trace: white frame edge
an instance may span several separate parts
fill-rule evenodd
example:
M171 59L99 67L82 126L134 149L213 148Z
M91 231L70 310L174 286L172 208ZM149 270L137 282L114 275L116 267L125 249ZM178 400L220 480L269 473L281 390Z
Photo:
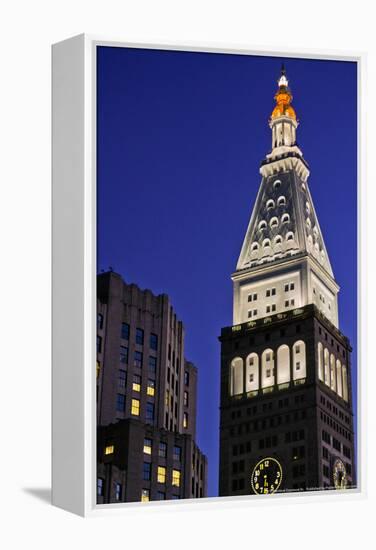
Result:
M127 513L146 513L144 502L96 505L96 412L95 397L96 279L96 47L101 46L188 51L351 61L357 62L358 70L358 355L357 359L358 379L358 450L357 454L358 488L339 495L332 491L269 495L268 499L259 499L255 496L223 497L147 503L147 509L156 512L163 511L165 506L193 512L192 502L202 510L218 506L266 506L280 505L285 497L293 504L314 496L316 503L359 499L366 496L366 436L365 345L366 309L365 292L366 280L365 211L366 197L365 172L365 54L334 51L287 50L277 51L272 48L217 44L177 43L161 44L127 43L121 40L111 40L82 34L53 45L52 50L52 326L52 504L82 516Z

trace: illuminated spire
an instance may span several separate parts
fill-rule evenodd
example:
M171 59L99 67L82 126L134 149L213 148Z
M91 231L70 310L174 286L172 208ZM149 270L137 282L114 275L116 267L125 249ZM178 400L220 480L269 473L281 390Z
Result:
M282 64L280 77L278 81L278 89L274 98L276 101L276 105L273 111L271 116L271 120L284 116L286 116L296 121L296 114L294 109L291 104L293 97L290 90L288 86L288 81L284 64Z

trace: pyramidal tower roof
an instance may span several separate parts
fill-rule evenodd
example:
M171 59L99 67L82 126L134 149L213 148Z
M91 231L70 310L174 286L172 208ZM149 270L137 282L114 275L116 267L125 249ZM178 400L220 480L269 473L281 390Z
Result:
M309 168L297 143L296 133L299 122L295 110L292 105L292 95L285 70L282 65L277 91L274 97L276 102L269 121L272 134L272 150L261 164L260 170L262 180L235 271L248 270L262 265L273 264L292 257L307 256L312 257L330 277L334 277L330 262L308 185Z

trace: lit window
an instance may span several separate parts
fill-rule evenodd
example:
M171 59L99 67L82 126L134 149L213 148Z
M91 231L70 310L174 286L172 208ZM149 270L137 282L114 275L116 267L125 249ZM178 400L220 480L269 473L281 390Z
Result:
M153 420L154 418L154 404L149 402L147 402L146 407L146 419L149 420Z
M144 502L148 502L150 499L150 490L148 489L142 489L141 494L141 501Z
M152 451L152 439L148 438L144 438L144 443L143 452L146 454L151 455Z
M125 410L125 395L121 394L117 394L116 405L116 411L120 412L124 412Z
M114 453L114 445L109 445L105 447L105 455L109 455Z
M151 463L149 462L144 462L143 465L143 480L149 481L151 478Z
M123 363L128 363L128 347L122 346L120 346L120 362Z
M151 333L150 336L150 349L154 350L156 351L158 347L158 336L155 334Z
M181 475L181 474L180 470L173 469L172 474L172 485L176 487L180 487Z
M141 345L143 345L144 341L144 333L143 329L137 328L136 331L136 344Z
M148 364L150 372L154 373L156 372L157 360L155 357L150 356L149 359L149 364Z
M188 392L186 391L184 391L184 406L188 406L189 399L188 394Z
M119 370L119 376L118 380L119 386L120 387L124 388L126 385L127 374L125 370Z
M173 460L180 461L181 461L182 450L181 447L177 446L174 446L173 451Z
M97 494L98 496L102 496L103 495L104 483L104 479L100 478L97 478Z
M154 396L155 394L155 381L151 379L148 380L147 391L147 395Z
M167 443L161 441L159 444L159 451L158 453L160 458L166 458L167 454Z
M164 484L166 481L166 468L162 466L158 466L157 473L157 479L158 483L160 483Z
M183 426L185 429L188 428L188 414L186 413L184 413L183 418Z
M131 412L132 415L139 416L140 412L140 401L137 399L132 399Z
M133 382L132 387L133 391L140 392L141 388L141 376L139 375L134 374L133 377Z
M129 324L125 323L122 323L121 328L121 338L125 340L129 340L129 331L130 329Z
M138 367L142 367L142 363L143 355L141 352L137 351L135 351L134 356L134 366Z
M122 496L122 485L120 483L116 483L115 486L115 499L116 501L120 501Z

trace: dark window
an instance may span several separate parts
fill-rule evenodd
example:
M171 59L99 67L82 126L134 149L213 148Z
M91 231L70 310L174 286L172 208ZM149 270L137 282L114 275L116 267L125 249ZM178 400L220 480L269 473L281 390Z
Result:
M167 444L164 442L160 442L159 445L159 452L158 450L159 457L164 458L166 458L167 454Z
M97 353L100 353L102 350L102 338L99 336L97 336Z
M189 386L189 373L190 372L186 371L184 373L184 384L187 386Z
M174 446L173 451L173 460L180 461L181 461L181 455L182 451L181 447L177 446Z
M121 337L122 339L129 340L129 336L130 328L129 324L125 323L122 323L121 328Z
M151 463L149 462L144 462L143 465L143 479L146 480L150 480L151 478Z
M99 496L103 496L104 483L104 479L100 478L97 478L97 495Z
M144 341L144 333L143 329L137 328L136 331L136 344L143 345Z
M158 491L157 494L157 500L165 500L166 498L166 493Z
M135 351L134 356L134 366L138 367L142 367L143 354L140 352L139 351Z
M124 388L126 385L127 376L127 372L124 370L119 370L119 376L118 380L119 384L119 387Z
M301 331L301 326L300 325L296 325L296 333L300 333Z
M116 410L119 412L124 412L125 410L125 396L122 394L117 394L116 406Z
M149 356L149 362L148 367L149 365L149 370L154 373L156 372L157 360L155 357Z
M103 327L103 315L99 313L97 316L97 327L98 329L102 329Z
M329 467L327 465L323 465L323 475L328 478L329 478Z
M329 457L329 453L327 448L325 447L322 448L323 453L321 454L323 454L323 458L327 459L328 461Z
M153 420L154 418L154 404L149 402L147 402L146 407L146 419L149 420Z
M128 363L128 347L122 346L120 346L120 362L123 363Z
M122 485L119 483L115 483L115 499L116 501L120 501L122 496Z
M157 350L158 346L158 336L155 334L151 333L150 336L150 349L155 350Z

